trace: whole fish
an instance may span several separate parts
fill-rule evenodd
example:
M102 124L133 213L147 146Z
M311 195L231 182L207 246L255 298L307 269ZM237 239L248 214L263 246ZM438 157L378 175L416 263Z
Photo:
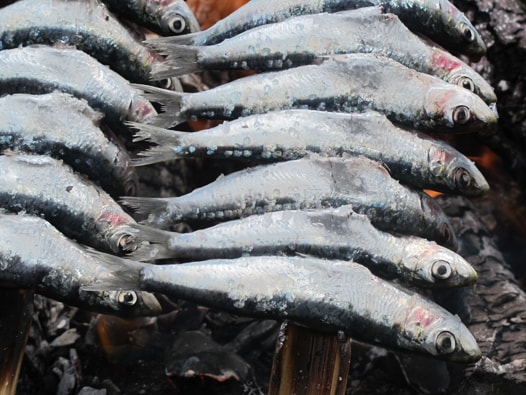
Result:
M480 35L465 15L447 0L252 0L228 16L206 30L192 34L168 38L165 40L169 42L196 45L211 45L232 37L242 32L261 25L279 22L294 16L327 12L334 12L371 6L381 6L386 12L396 14L411 29L427 36L439 44L455 52L459 52L478 57L486 53L486 47Z
M195 16L184 0L102 0L111 10L126 17L155 32L162 35L178 35L191 33L200 31L199 24Z
M110 196L99 187L74 172L60 161L47 156L27 155L10 155L0 156L0 207L15 212L25 212L41 216L50 222L65 235L97 249L117 253L132 251L137 248L138 242L130 225L135 222Z
M0 51L0 94L15 93L23 93L40 94L58 90L86 100L90 106L104 113L107 121L113 125L120 126L123 120L142 122L147 118L157 114L151 103L143 97L137 89L132 87L128 81L84 52L71 48L59 48L44 46L33 46Z
M351 112L375 110L385 114L391 121L417 128L424 128L436 131L463 132L491 128L498 120L494 110L484 103L482 99L466 89L445 82L435 77L412 70L386 57L370 54L340 55L339 59L329 59L318 65L308 65L286 70L264 73L239 79L206 91L191 93L174 92L147 86L137 86L147 92L148 97L166 106L166 112L150 118L147 123L163 127L171 127L189 119L198 118L228 119L276 110L295 108L313 109L337 112Z
M27 215L0 214L0 282L5 287L35 288L38 293L65 303L92 311L127 316L158 315L161 311L161 306L154 295L133 288L125 289L120 288L120 284L129 278L136 282L141 265L131 261L112 256L106 256L101 253L95 255L63 235L44 219ZM93 291L83 290L83 286L101 283L105 283L107 290ZM111 283L117 284L112 288Z
M444 142L396 127L384 116L373 111L349 114L309 110L293 109L243 117L197 133L178 132L144 124L134 123L133 127L139 130L134 140L147 140L160 145L138 154L140 158L133 161L137 166L184 157L224 158L263 163L297 159L313 151L328 156L340 156L346 153L365 156L385 164L394 178L420 188L478 196L489 191L489 185L474 164L462 154Z
M350 53L374 53L391 58L415 70L436 76L446 81L467 88L480 96L488 103L496 102L497 98L491 86L474 70L458 58L439 48L430 45L414 34L393 14L382 14L379 8L372 7L331 14L319 14L294 17L279 23L265 25L249 30L215 45L207 46L186 46L167 43L162 39L149 41L153 46L167 56L167 61L153 65L153 78L160 79L210 69L248 69L268 71L294 67L316 62L320 56Z
M25 45L38 44L52 45L58 42L75 47L87 53L102 63L109 66L125 78L133 82L150 83L149 75L153 64L162 61L162 57L144 45L108 11L105 5L96 0L22 0L0 9L0 49L10 49ZM163 87L175 86L171 78L161 83Z
M334 260L330 261L307 257L245 257L229 260L213 260L175 265L147 265L141 272L141 284L143 289L150 292L158 292L242 315L294 321L317 330L335 332L340 330L356 340L397 350L422 353L428 356L459 362L474 362L481 358L481 354L475 339L458 318L433 302L416 293L412 293L374 276L364 266L351 262Z
M79 100L68 94L55 91L49 94L41 95L17 94L0 97L0 150L22 151L55 157L62 160L79 172L100 183L104 190L115 196L126 194L135 194L138 182L136 173L131 165L131 161L127 152L117 141L110 141L99 127L103 114L94 110L83 100Z
M310 211L300 210L273 212L230 221L208 228L188 233L169 232L141 225L135 225L139 231L137 237L150 243L154 243L131 254L131 258L137 260L146 260L172 258L185 258L193 261L205 259L234 258L245 256L292 254L307 254L321 258L351 260L364 264L374 273L384 277L393 278L427 287L446 287L471 285L477 280L477 274L470 264L454 252L424 239L402 236L398 237L376 230L366 216L355 213L349 205L337 208Z
M392 178L383 166L364 157L328 158L313 155L301 159L242 170L222 177L211 183L182 196L170 198L149 198L129 197L123 198L122 202L140 212L149 214L146 224L161 228L179 221L198 220L225 220L272 211L334 207L350 204L356 212L367 215L375 226L383 230L419 236L455 247L455 237L447 217L438 204L426 195L402 185Z

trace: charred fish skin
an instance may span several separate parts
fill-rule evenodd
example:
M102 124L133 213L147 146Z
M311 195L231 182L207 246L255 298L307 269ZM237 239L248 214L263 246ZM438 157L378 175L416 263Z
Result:
M293 109L243 117L197 133L189 133L159 128L150 125L134 123L132 127L139 130L135 136L135 141L146 140L160 145L138 153L139 157L133 161L136 166L185 157L222 158L263 163L297 159L314 152L329 156L341 156L345 154L362 155L385 164L395 179L420 188L459 193L471 196L481 196L489 190L489 185L472 161L447 144L395 126L384 115L371 111L349 114L310 110Z
M296 108L340 112L357 112L373 110L383 113L393 122L419 129L432 130L438 132L467 132L477 130L489 130L497 123L498 115L481 98L466 89L443 81L435 77L412 70L388 58L372 54L351 54L324 61L321 65L308 65L290 69L250 76L221 85L207 91L183 94L146 86L136 86L147 93L147 97L166 106L166 112L150 118L147 123L168 128L193 118L230 119L259 113Z
M116 253L133 251L138 245L133 229L129 225L135 222L110 196L99 187L75 173L60 161L47 156L29 155L2 155L0 159L0 167L3 171L0 175L0 207L15 212L25 212L42 216L67 236L73 238L82 243L101 250Z
M169 42L197 45L208 45L215 44L232 37L242 32L261 25L279 22L294 16L327 12L335 12L371 6L381 6L388 12L398 15L402 21L412 29L430 37L438 43L454 51L476 56L485 55L486 47L480 35L465 15L447 0L309 0L252 0L208 29L189 35L170 38Z
M139 20L142 25L159 34L167 36L187 34L200 31L199 24L195 16L184 0L102 0L110 9L120 14L133 20Z
M139 181L128 154L123 147L109 140L99 127L103 115L93 109L83 100L79 100L68 94L56 91L49 94L41 95L17 94L0 97L0 151L7 149L51 156L63 160L77 171L86 175L93 180L98 180L104 189L114 196L119 196L125 193L134 195Z
M107 10L106 6L95 0L22 0L0 9L0 48L5 49L15 48L22 45L41 44L52 45L58 42L76 47L92 56L102 63L109 66L125 78L133 82L150 83L149 75L152 69L152 65L163 60L160 56L145 46Z
M112 256L101 259L102 253L95 256L89 253L82 247L63 235L44 219L27 215L0 214L0 263L0 283L4 286L12 287L35 288L38 293L87 310L124 316L135 316L156 315L161 312L161 306L155 297L151 294L137 290L138 273L142 265ZM107 290L83 290L82 287L101 283L107 286Z
M448 219L438 204L426 195L402 185L392 178L383 166L364 157L327 158L314 155L306 158L251 168L230 174L185 195L173 198L144 198L126 197L121 201L141 213L149 214L146 224L162 229L178 221L226 220L273 211L335 207L351 204L356 212L367 215L375 226L383 230L415 235L455 248L456 240Z
M231 221L189 233L169 232L136 224L138 230L137 237L150 243L148 247L142 248L131 254L131 258L137 260L145 260L173 258L184 258L192 260L217 259L229 259L245 256L305 254L328 259L350 260L363 264L374 273L383 277L392 278L426 287L454 287L470 285L476 281L477 273L465 260L455 253L433 242L413 237L395 236L376 230L366 216L355 213L350 206L343 206L338 208L309 211L295 210L272 212Z
M431 46L413 33L393 14L383 14L379 8L372 7L331 14L306 15L287 19L279 23L265 25L249 30L215 45L207 46L194 46L174 45L161 39L148 42L167 56L167 61L154 65L152 77L158 79L209 69L249 69L266 71L283 69L314 63L321 56L350 53L374 53L389 57L412 69L432 75L467 88L480 96L488 103L494 103L497 99L492 87L474 70L458 58L439 48Z
M69 48L57 48L45 46L33 46L0 51L0 90L1 94L14 93L24 93L37 94L48 93L57 90L68 93L80 99L85 99L92 108L102 111L105 115L107 122L120 127L123 120L142 122L147 118L157 114L151 103L143 97L138 90L132 87L128 81L80 50Z
M193 301L202 305L220 308L237 314L278 319L288 319L322 331L343 331L349 336L357 340L399 350L421 353L434 357L464 363L477 361L482 356L475 339L457 317L420 295L408 292L374 276L366 268L353 262L337 261L327 261L309 257L245 257L232 260L215 260L188 263L181 265L148 266L141 270L141 287L150 292L159 292Z

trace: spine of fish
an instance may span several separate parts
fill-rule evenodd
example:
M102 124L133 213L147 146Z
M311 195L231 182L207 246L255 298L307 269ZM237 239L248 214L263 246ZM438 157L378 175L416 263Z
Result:
M188 233L169 232L136 224L138 231L137 237L152 244L131 254L131 258L137 260L153 260L171 258L182 258L194 261L208 259L227 259L249 256L292 254L298 253L330 259L350 260L364 264L374 273L383 277L392 278L426 287L440 287L463 286L473 284L477 278L475 270L457 254L433 242L413 237L394 236L377 230L366 216L354 213L350 206L343 206L339 208L309 211L301 210L273 212L227 222L208 228Z
M56 299L65 303L92 311L127 316L158 315L161 311L161 307L155 296L146 292L137 291L138 285L139 271L144 265L113 256L89 251L64 236L44 219L27 215L18 215L0 214L0 260L2 264L0 268L0 282L3 286L35 289L37 293ZM99 289L95 290L83 289L94 286Z
M243 160L262 163L297 159L313 152L333 157L346 154L362 155L385 164L394 178L420 188L476 196L483 194L489 190L489 185L474 164L462 154L444 142L396 127L382 115L374 112L349 114L297 109L278 111L240 118L197 133L180 132L137 123L130 125L139 130L135 136L135 141L147 140L160 145L138 153L139 157L133 161L135 165L143 165L185 157L220 158Z
M461 12L451 3L445 0L294 0L252 0L228 16L206 30L192 34L168 38L167 42L195 45L213 45L251 29L265 24L276 23L295 16L328 12L335 12L371 6L381 6L388 12L398 15L403 22L413 30L421 34L426 35L438 43L455 52L461 52L474 56L480 56L485 53L486 47L480 35L465 15Z
M151 103L143 97L137 89L132 87L128 81L84 52L71 48L57 48L45 46L33 46L0 51L0 90L1 94L14 93L25 93L38 94L47 93L57 90L68 93L80 99L85 99L92 108L102 111L105 115L105 120L117 127L121 126L122 120L141 122L157 114Z
M145 291L158 292L238 314L283 320L287 319L323 331L344 331L346 335L363 342L377 344L394 349L422 353L428 356L461 362L473 362L481 358L481 353L473 336L457 317L420 295L404 290L374 276L364 267L353 262L321 260L314 258L278 257L245 257L232 260L215 260L187 263L182 265L146 266L141 273L141 285Z
M199 24L195 16L184 0L102 0L111 10L126 17L155 32L162 35L169 36L193 33L200 31Z
M138 247L138 241L131 226L135 221L102 189L74 172L60 161L47 156L27 155L10 155L0 156L0 207L16 212L22 211L42 216L66 235L82 243L98 249L115 253L131 252Z
M23 151L43 155L48 155L62 160L80 173L85 174L93 180L99 182L104 189L114 196L125 194L135 195L138 179L128 154L122 146L109 140L100 129L102 114L94 110L83 100L79 100L68 94L57 92L43 95L14 94L0 98L0 150Z
M242 170L220 178L215 181L188 194L172 198L148 198L126 197L121 201L141 213L150 214L145 223L161 229L179 221L225 220L273 211L333 207L350 204L356 212L367 215L375 226L383 230L423 237L451 247L455 247L455 237L448 220L439 205L425 194L402 185L392 178L383 166L364 157L332 158L311 156L301 159Z
M150 83L149 75L152 69L152 65L161 61L162 57L142 44L136 36L119 22L98 0L22 0L0 9L0 41L2 49L8 49L30 44L39 44L52 45L58 42L65 42L87 53L102 63L109 66L125 78L131 81L143 83ZM165 83L161 84L166 87Z
M215 45L207 46L194 46L174 45L162 39L154 39L149 41L152 46L167 56L167 61L154 65L152 76L156 80L203 70L216 69L247 69L267 71L283 69L314 63L322 56L352 53L373 53L391 58L412 69L432 75L467 88L478 94L488 103L496 102L496 96L490 85L474 70L461 60L445 51L430 45L414 34L393 14L382 14L378 8L372 7L332 14L305 15L288 19L280 23L265 25L249 30Z
M373 110L383 113L392 121L412 127L445 132L464 132L489 129L497 123L497 115L481 98L464 88L451 84L429 75L412 70L388 58L372 54L352 54L324 61L321 65L308 65L290 69L245 77L203 92L189 93L172 92L148 86L137 86L147 92L147 97L166 106L166 112L157 117L150 118L147 123L163 127L172 127L186 120L195 118L227 119L284 109L301 108L338 112L351 112Z

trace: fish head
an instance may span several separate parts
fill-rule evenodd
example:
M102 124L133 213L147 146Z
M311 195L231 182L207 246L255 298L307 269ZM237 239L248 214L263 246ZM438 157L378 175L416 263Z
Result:
M458 249L458 242L456 238L455 233L450 223L449 219L437 202L427 195L422 193L420 199L421 206L423 213L426 226L426 231L428 238L442 245L454 250Z
M151 103L143 97L139 95L133 98L128 109L127 120L137 122L142 122L148 118L158 115L157 112Z
M427 300L423 304L421 297L417 302L415 297L414 302L409 305L405 316L405 320L402 325L403 331L403 335L399 341L403 347L441 359L454 362L470 363L478 361L481 357L481 352L474 337L461 321L459 317L453 315L443 308L436 304Z
M425 97L423 110L428 120L428 125L436 131L462 132L485 131L490 130L497 124L498 116L494 105L489 106L479 97L466 89L440 81L441 82L430 87Z
M480 97L488 104L497 103L497 97L494 90L488 82L479 74L470 67L466 65L462 65L450 71L447 75L446 81L459 86L472 92Z
M192 33L200 31L200 26L194 14L184 0L157 0L149 3L159 3L155 10L147 10L148 15L155 20L155 25L159 26L163 34L171 36L176 35L180 35Z
M427 240L418 238L412 238L404 250L403 261L404 269L409 271L412 279L419 285L429 287L456 287L467 286L475 283L478 278L477 272L470 264L459 255L452 251Z
M112 313L121 316L135 317L136 316L152 316L159 315L162 311L162 306L155 296L151 293L143 291L138 291L131 289L120 289L114 290L95 287L91 289L81 289L79 292L81 299L91 301L88 303L91 307L96 306L94 310Z
M446 143L438 142L430 147L428 151L428 157L430 178L436 180L438 185L444 185L451 191L457 192L469 196L479 196L488 192L490 188L488 183L482 174L472 161Z
M484 55L485 55L487 49L483 39L466 15L462 12L448 0L439 0L440 13L444 27L451 38L451 45L458 47L460 51L477 59Z

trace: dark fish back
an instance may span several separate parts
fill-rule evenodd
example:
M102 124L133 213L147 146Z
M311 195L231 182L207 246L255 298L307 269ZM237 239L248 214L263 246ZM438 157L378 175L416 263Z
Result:
M77 99L70 95L58 92L44 95L31 95L19 94L4 96L0 100L0 150L10 149L51 156L63 160L77 171L100 183L104 190L115 196L126 194L134 194L137 187L137 177L128 154L117 140L112 141L106 137L100 128L102 114L91 109L86 102Z

